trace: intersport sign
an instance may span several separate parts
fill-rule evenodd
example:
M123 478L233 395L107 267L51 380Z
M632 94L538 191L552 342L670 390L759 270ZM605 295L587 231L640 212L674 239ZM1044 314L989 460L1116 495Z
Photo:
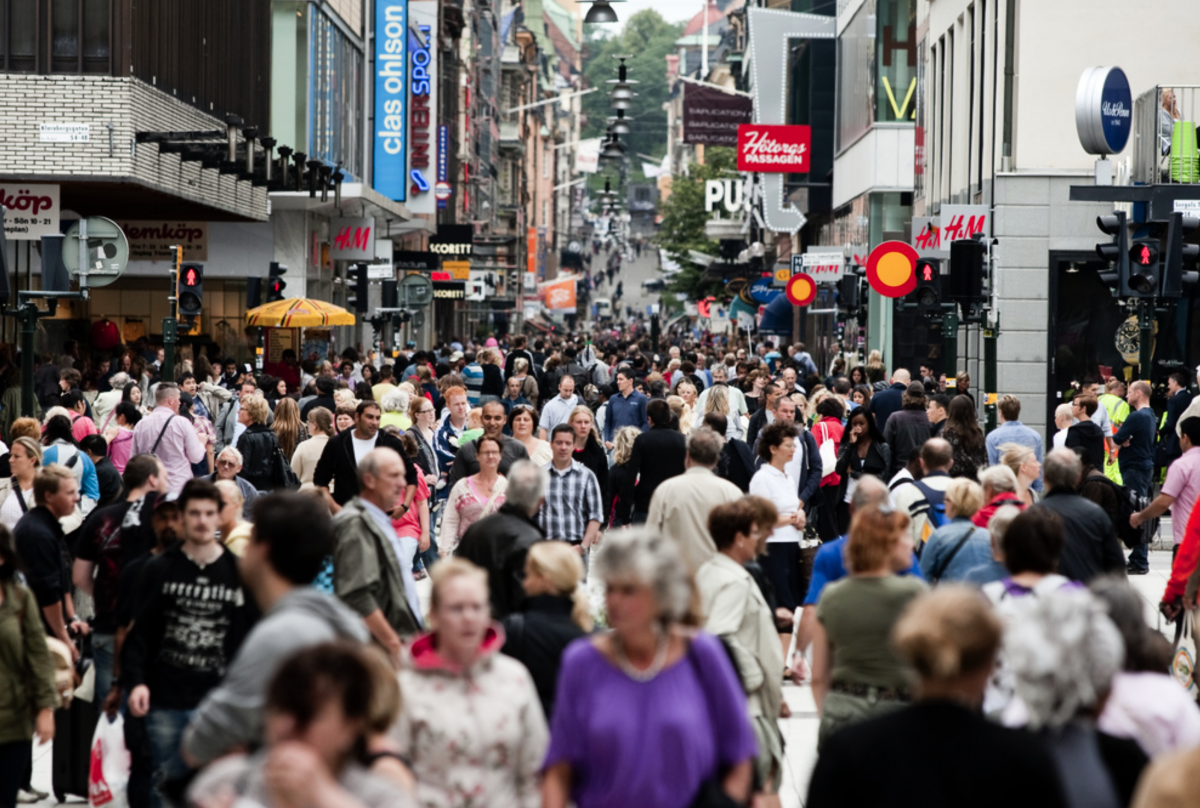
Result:
M748 172L777 173L810 173L811 127L804 125L779 125L743 124L738 126L738 170Z

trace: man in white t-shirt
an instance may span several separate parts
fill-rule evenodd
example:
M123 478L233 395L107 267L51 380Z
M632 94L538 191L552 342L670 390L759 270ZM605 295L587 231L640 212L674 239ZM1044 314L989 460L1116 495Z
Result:
M359 493L358 466L368 454L376 448L388 447L404 458L403 444L395 437L379 430L381 414L380 405L373 401L361 401L357 408L354 428L337 434L327 442L314 472L313 481L315 487L324 495L333 513L340 511L341 507ZM395 506L393 514L397 519L405 513L406 507L402 501ZM409 482L415 486L415 477Z

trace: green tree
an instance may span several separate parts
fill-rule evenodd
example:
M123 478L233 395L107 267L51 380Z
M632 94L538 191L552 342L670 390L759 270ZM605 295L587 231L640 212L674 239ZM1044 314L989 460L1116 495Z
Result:
M663 106L670 96L666 78L666 56L674 51L674 43L682 34L683 24L668 24L656 10L646 8L630 17L619 35L603 36L598 25L585 26L588 57L584 64L584 74L590 87L597 87L599 91L583 96L582 103L587 120L583 137L599 137L606 133L608 117L615 115L609 97L611 87L605 81L618 78L619 61L613 55L627 55L628 79L640 82L633 88L637 94L625 116L631 118L631 135L622 137L634 166L640 165L637 153L660 156L666 152L667 118Z
M662 222L655 240L683 269L672 277L668 290L687 294L693 302L709 295L723 295L722 283L703 281L704 269L695 265L688 252L695 251L716 256L719 249L719 244L705 235L705 224L712 215L705 211L704 192L705 180L727 178L736 170L736 152L732 148L708 147L705 151L705 164L691 163L686 176L673 176L670 195L660 206Z

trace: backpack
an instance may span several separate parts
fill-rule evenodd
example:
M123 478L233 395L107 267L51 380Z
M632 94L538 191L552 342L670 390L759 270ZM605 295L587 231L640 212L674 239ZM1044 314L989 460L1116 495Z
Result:
M910 515L914 518L922 514L926 516L928 523L923 530L921 541L922 547L933 531L949 523L945 508L945 492L937 490L920 481L914 481L914 484L925 498L916 502L910 509Z
M1114 526L1117 537L1129 550L1143 544L1148 544L1157 532L1159 524L1159 519L1148 520L1139 527L1133 527L1130 523L1131 516L1147 507L1150 501L1148 497L1136 495L1123 485L1118 484L1103 475L1093 475L1084 479L1083 483L1100 482L1110 487L1116 495L1117 509L1114 521Z

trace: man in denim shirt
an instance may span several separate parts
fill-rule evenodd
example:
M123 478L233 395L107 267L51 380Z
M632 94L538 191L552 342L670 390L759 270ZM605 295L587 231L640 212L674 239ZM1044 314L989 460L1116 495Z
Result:
M645 395L634 390L634 372L627 366L622 366L617 373L618 394L608 400L608 412L606 416L604 429L606 449L612 450L614 434L624 426L634 426L644 433L649 427L646 411L648 399Z
M1032 429L1022 424L1019 419L1021 403L1015 396L1005 395L999 399L998 406L1000 425L986 436L985 442L989 465L997 465L1000 461L1000 447L1011 442L1034 450L1037 461L1041 464L1043 457L1043 441L1041 436ZM1031 486L1035 491L1041 491L1043 486L1041 473Z

